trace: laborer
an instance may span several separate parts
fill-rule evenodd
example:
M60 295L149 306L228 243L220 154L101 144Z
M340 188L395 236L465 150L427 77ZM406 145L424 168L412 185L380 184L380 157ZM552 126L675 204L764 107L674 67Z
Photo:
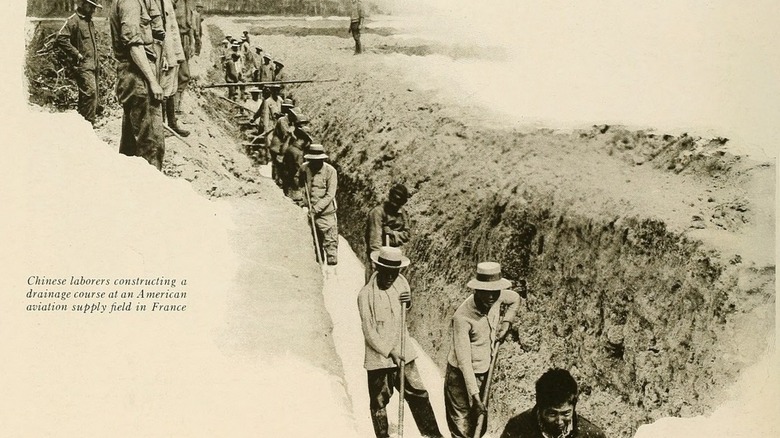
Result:
M97 8L103 8L98 0L80 0L75 13L68 17L58 33L56 41L61 50L66 53L76 72L76 82L78 89L77 111L88 121L94 125L98 107L99 97L98 88L99 62L97 48L95 27L92 18Z
M123 106L122 132L119 153L130 156L141 156L161 171L165 148L160 104L164 95L157 76L156 65L161 54L161 45L165 38L165 32L157 0L114 0L109 18L113 50L116 61L116 90L118 102Z
M163 46L163 59L160 80L160 84L163 89L163 117L168 126L178 134L183 137L187 137L190 133L178 125L175 111L174 96L178 91L179 68L186 60L181 42L175 9L173 0L162 0L164 14L165 14L166 37Z
M401 247L410 240L408 215L403 207L406 203L409 197L408 189L402 184L395 184L390 188L387 198L382 204L375 207L369 211L365 230L366 260L368 261L370 254L383 246ZM371 274L371 269L367 265L366 272L366 280Z
M286 81L286 73L282 70L284 69L284 65L280 60L276 59L277 60L273 60L274 68L273 77L273 81L277 82ZM286 84L280 84L280 96L285 99L286 96Z
M509 420L500 438L605 438L605 434L600 428L576 413L576 407L578 396L578 386L576 381L566 369L550 369L538 379L535 386L536 402L533 408L525 411Z
M194 43L194 30L195 26L192 16L192 0L173 0L174 6L176 10L176 18L179 28L181 42L185 59L180 65L178 73L178 88L174 98L175 111L180 113L181 103L184 93L191 78L189 60L192 56Z
M515 318L519 305L519 295L515 292L507 289L512 285L510 281L502 277L500 264L495 262L482 262L477 265L476 277L467 283L467 287L474 291L458 308L453 315L451 328L452 344L449 354L445 380L444 395L448 426L453 437L460 438L470 438L474 436L477 420L480 414L488 415L481 398L485 386L488 369L497 343L503 340ZM508 305L505 315L501 318L500 311L502 305ZM479 435L484 435L487 425L486 420Z
M337 208L336 203L336 197L338 181L336 169L324 161L329 157L325 153L323 145L319 144L311 144L307 154L303 155L306 162L302 165L298 175L300 186L307 188L310 201L310 213L314 216L315 226L321 248L315 248L321 255L324 251L324 258L328 265L336 265L338 261L338 231L336 215Z
M259 66L258 71L257 82L269 82L273 81L273 72L274 70L271 64L271 55L268 53L264 53L262 56L262 64Z
M299 125L294 129L287 147L283 155L283 165L284 171L282 177L283 186L282 187L285 194L298 205L305 205L304 196L301 192L296 176L304 161L304 149L308 147L313 141L306 128Z
M355 50L354 54L361 54L362 52L361 34L364 18L364 11L361 0L351 0L350 15L350 32L352 35L355 42Z
M409 307L411 302L411 291L408 281L399 271L410 264L409 259L403 255L401 249L393 247L382 247L370 256L377 270L358 294L357 301L365 343L365 353L364 364L367 374L371 416L376 438L386 438L390 437L386 406L393 394L393 388L400 390L400 363L404 360L404 399L408 404L421 435L427 437L441 437L428 394L416 366L417 351L411 341L407 328L402 326L402 306ZM404 351L401 350L401 336L404 336Z
M293 116L290 115L290 111L294 106L290 100L284 100L281 105L280 115L276 120L273 130L268 136L270 140L269 150L272 158L272 177L279 187L283 187L284 174L283 159L292 133L295 128L292 122Z

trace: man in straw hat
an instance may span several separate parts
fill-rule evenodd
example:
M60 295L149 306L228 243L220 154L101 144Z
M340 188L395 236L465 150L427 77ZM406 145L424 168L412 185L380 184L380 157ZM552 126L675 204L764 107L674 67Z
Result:
M94 125L98 107L98 82L99 62L96 41L96 33L92 17L97 8L102 8L98 0L80 0L75 13L68 17L58 33L56 41L58 46L69 58L76 71L76 81L78 88L78 96L77 111L88 121Z
M480 414L487 414L486 409L481 399L482 393L487 382L487 375L495 347L506 335L515 317L519 304L519 294L508 289L512 283L501 276L501 264L494 262L483 262L478 264L476 277L467 283L467 287L475 291L456 310L452 319L452 346L449 352L444 391L447 420L452 437L463 438L472 438L475 432L477 420ZM501 305L509 305L502 319L500 313ZM484 421L479 437L486 432L487 421Z
M409 406L421 435L428 437L441 437L429 397L415 364L417 354L406 327L402 327L402 305L409 307L411 300L411 293L409 284L405 277L400 274L400 269L409 265L409 259L402 255L400 248L390 247L383 247L372 253L370 258L376 267L376 271L359 293L357 301L365 340L365 353L364 366L367 371L371 416L377 438L389 438L389 430L386 407L393 393L393 388L400 390L400 363L404 360L404 397ZM401 332L404 337L404 352L401 351Z
M324 161L329 157L325 154L324 147L320 144L312 144L304 158L306 162L300 167L298 178L302 182L301 186L306 188L308 194L310 213L314 216L315 228L321 248L315 248L320 254L325 253L325 259L328 265L337 265L338 256L338 233L336 212L337 172L334 167Z

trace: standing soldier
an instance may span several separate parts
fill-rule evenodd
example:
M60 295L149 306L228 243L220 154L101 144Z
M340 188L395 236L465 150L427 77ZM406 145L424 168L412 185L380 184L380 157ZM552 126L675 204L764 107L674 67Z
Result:
M441 437L429 397L415 364L417 353L407 329L402 323L402 306L411 307L411 292L407 279L400 273L400 269L409 265L409 259L403 255L399 248L384 247L372 254L371 259L376 266L376 272L358 294L358 306L365 342L365 353L364 366L367 371L371 416L376 438L389 438L389 430L386 407L393 393L393 386L400 391L400 363L404 360L404 372L405 386L403 395L408 404L421 435L425 437ZM404 337L404 351L401 350L401 336Z
M314 218L315 228L321 248L315 248L321 256L324 251L327 265L337 265L338 233L336 213L337 172L334 167L324 161L329 157L325 153L322 144L312 144L304 157L306 161L301 168L298 176L301 186L307 190L306 196L310 202L307 206Z
M116 88L117 98L123 109L122 131L119 153L130 156L141 156L161 171L165 148L160 103L163 97L163 91L158 81L156 66L162 51L160 46L165 38L165 33L160 10L157 0L114 0L109 19L114 55L116 60Z
M477 265L476 278L471 280L466 286L475 292L465 300L454 313L451 326L452 344L448 357L444 391L447 422L453 438L472 438L475 434L476 425L479 415L488 415L482 399L490 364L498 342L502 342L515 318L519 303L519 296L516 292L506 289L512 285L509 280L502 278L500 263L484 262ZM500 311L502 305L508 305L505 315L501 318ZM479 436L484 435L487 425L485 420Z
M202 38L203 34L202 27L202 23L204 19L203 14L203 5L199 3L195 6L195 10L193 12L193 20L195 28L194 30L195 56L199 56L201 52L202 46Z
M361 30L364 18L364 12L361 0L351 0L350 17L350 31L355 42L355 55L362 53L362 45L360 39Z
M76 12L67 19L58 33L57 40L58 46L68 55L76 70L76 81L78 88L78 112L88 121L94 125L98 106L98 81L99 61L96 44L94 24L92 18L96 8L103 8L96 0L80 0Z
M371 254L383 246L401 247L410 240L410 235L408 226L409 222L407 213L403 208L409 197L408 189L402 184L395 184L389 191L387 199L384 203L369 210L365 233L366 258L368 262ZM371 270L367 263L366 271L366 282L371 274Z
M176 18L179 28L181 42L185 58L184 62L180 64L178 82L178 88L174 98L175 111L180 113L180 105L183 94L191 78L189 62L193 52L194 32L194 27L191 5L192 0L172 0L176 9Z
M174 105L174 96L178 89L178 72L180 65L186 60L184 54L181 42L180 37L173 0L162 0L165 17L166 37L163 47L163 58L160 84L163 89L164 100L163 103L163 118L169 127L178 134L183 137L187 137L190 133L178 125Z

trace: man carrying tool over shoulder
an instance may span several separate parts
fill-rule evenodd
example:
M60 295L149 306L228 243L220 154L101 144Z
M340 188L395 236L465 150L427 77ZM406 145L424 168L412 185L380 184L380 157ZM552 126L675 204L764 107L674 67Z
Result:
M321 248L315 248L321 256L324 251L327 265L337 265L338 241L338 232L336 214L336 205L335 201L338 181L337 172L333 166L324 162L329 156L325 154L324 147L320 144L312 144L304 158L306 162L301 166L298 176L301 186L305 188L309 201L308 207L314 219L314 231L317 235Z
M407 279L400 273L400 269L409 265L409 259L403 255L399 248L383 247L371 255L372 262L376 265L376 271L365 286L359 292L357 301L365 340L365 353L364 366L367 371L371 415L375 433L377 438L389 438L389 428L386 407L393 393L394 387L400 391L400 362L404 361L404 397L409 406L421 435L428 437L441 437L429 397L415 364L417 353L406 328L402 326L402 305L408 308L411 302L411 292ZM404 336L403 351L401 351L401 332Z
M160 104L163 97L163 91L158 81L158 64L162 51L161 45L165 38L165 34L159 0L114 0L109 18L113 50L116 61L116 89L117 99L123 108L122 130L119 153L130 156L141 156L161 171L165 148Z
M76 81L78 88L78 101L77 106L78 112L88 121L94 125L98 107L98 80L99 62L96 43L96 34L92 17L97 8L103 7L98 0L80 0L75 13L68 18L59 31L56 40L59 47L68 55L76 70Z
M453 437L460 438L473 438L480 414L487 416L483 392L487 382L487 374L497 345L505 338L518 310L520 300L519 293L506 289L512 285L509 280L502 278L500 264L495 262L483 262L478 264L476 278L468 282L467 287L475 291L456 310L452 319L452 345L448 357L448 364L445 379L444 395L448 426ZM484 421L479 436L485 435L488 421ZM501 305L508 305L504 318L500 316Z

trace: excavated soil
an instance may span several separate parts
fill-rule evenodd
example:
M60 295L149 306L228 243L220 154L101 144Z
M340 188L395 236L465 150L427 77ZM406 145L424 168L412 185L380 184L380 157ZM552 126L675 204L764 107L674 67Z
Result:
M403 71L416 57L396 54L452 56L432 45L421 53L410 52L410 43L376 34L363 35L368 54L353 57L351 40L330 36L340 24L327 31L320 21L314 30L304 21L263 22L249 28L259 34L252 42L285 59L288 77L297 79L340 78L340 83L302 85L291 90L299 105L313 121L316 139L323 143L339 171L340 230L359 254L364 253L363 232L367 210L381 200L392 182L404 182L414 193L407 207L413 220L413 238L405 250L413 262L407 273L419 300L409 319L415 336L441 367L445 365L450 315L469 292L464 286L478 260L497 260L525 298L516 331L502 353L492 400L490 430L498 434L509 417L532 405L533 382L549 366L570 368L584 388L580 411L606 428L609 436L631 436L638 426L669 415L689 416L710 411L723 397L722 390L763 353L774 326L774 164L757 162L729 153L728 141L602 125L589 129L561 131L510 125L488 109L477 108L440 90L424 86ZM235 34L252 23L218 19L218 28Z

